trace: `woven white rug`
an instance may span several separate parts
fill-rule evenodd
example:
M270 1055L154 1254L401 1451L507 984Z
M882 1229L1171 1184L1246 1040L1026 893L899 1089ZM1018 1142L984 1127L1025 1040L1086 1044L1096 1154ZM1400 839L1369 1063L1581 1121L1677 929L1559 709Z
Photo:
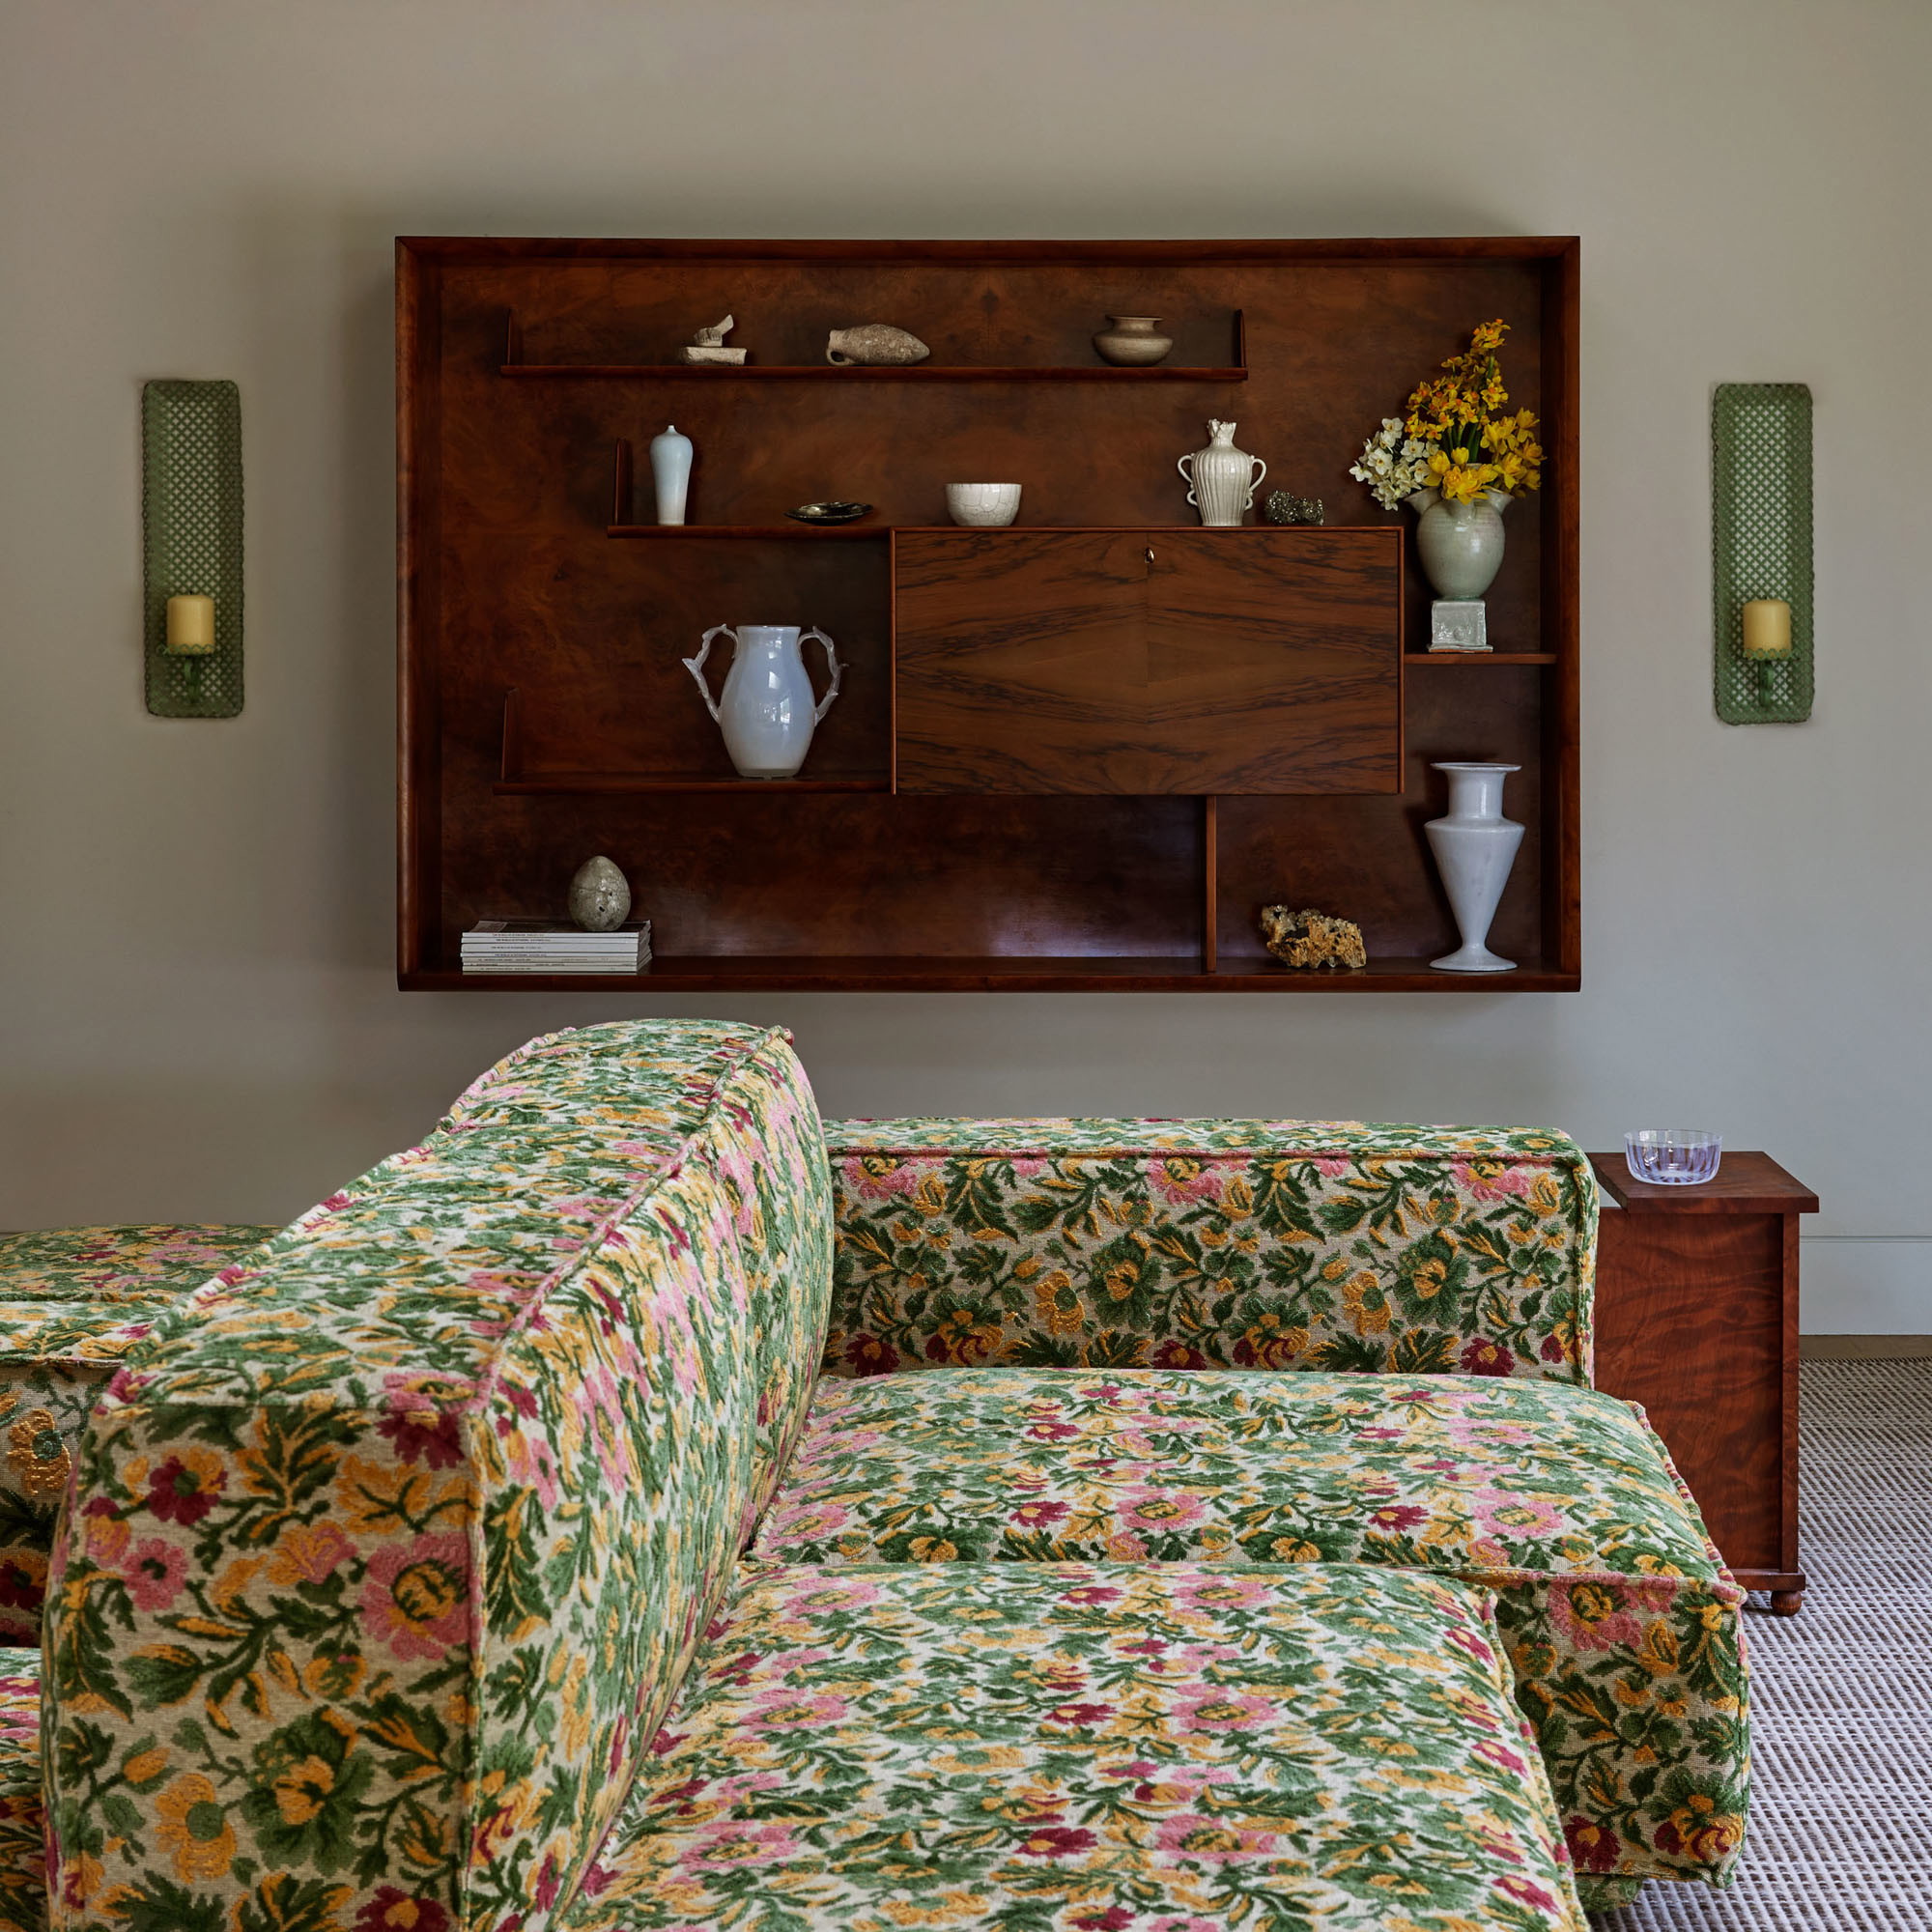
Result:
M1754 1682L1752 1805L1746 1850L1733 1887L1721 1892L1697 1885L1649 1884L1632 1907L1592 1919L1605 1932L1932 1932L1932 1359L1907 1361L1829 1361L1804 1364L1802 1554L1810 1588L1796 1618L1750 1615L1747 1630Z

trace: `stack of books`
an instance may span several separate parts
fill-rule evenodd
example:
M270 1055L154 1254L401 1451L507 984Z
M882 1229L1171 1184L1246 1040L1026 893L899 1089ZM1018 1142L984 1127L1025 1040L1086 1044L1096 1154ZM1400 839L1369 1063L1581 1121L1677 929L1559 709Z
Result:
M650 922L631 923L611 931L595 932L530 920L483 921L460 938L464 973L511 974L618 974L641 972L651 961Z

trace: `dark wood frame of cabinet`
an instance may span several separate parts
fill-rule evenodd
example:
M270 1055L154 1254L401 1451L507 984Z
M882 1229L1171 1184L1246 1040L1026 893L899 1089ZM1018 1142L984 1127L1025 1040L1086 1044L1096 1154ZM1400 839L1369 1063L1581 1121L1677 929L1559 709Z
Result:
M1572 990L1578 984L1577 242L1571 238L1206 242L859 242L440 240L397 243L401 601L398 982L406 988L1344 991ZM1233 763L1248 793L914 793L895 766L892 533L942 523L944 481L996 475L1026 484L1020 534L1096 527L1240 546L1257 532L1199 530L1173 466L1214 415L1236 418L1275 486L1325 499L1324 529L1279 533L1314 544L1373 528L1402 546L1399 789L1314 792L1253 758ZM1510 507L1508 559L1489 600L1492 655L1428 655L1428 601L1405 528L1345 474L1366 432L1484 319L1511 322L1504 365L1515 402L1538 411L1549 460L1545 490ZM737 781L679 661L719 621L818 623L854 668L797 781ZM1520 969L1475 979L1427 968L1456 938L1421 831L1446 800L1435 758L1517 761L1507 807L1528 829L1492 940ZM658 950L648 976L503 978L458 971L457 936L479 917L559 917L570 872L599 850L626 868ZM1372 955L1365 973L1293 974L1266 958L1254 924L1259 905L1282 899L1357 919ZM670 419L698 442L691 526L669 530L639 520L641 443ZM819 361L826 328L875 319L915 328L935 353L911 369L835 369ZM1152 371L1108 368L1087 341L1110 310L1165 313L1177 349ZM677 345L729 308L753 360L740 370L679 366ZM877 503L866 524L823 530L782 521L790 504L831 495Z
M1730 1569L1747 1588L1770 1592L1775 1612L1797 1612L1806 1586L1799 1546L1799 1217L1818 1211L1818 1197L1762 1151L1726 1151L1714 1180L1697 1186L1656 1186L1634 1179L1621 1153L1589 1156L1607 1200L1601 1218L1596 1293L1597 1386L1642 1406L1668 1447Z

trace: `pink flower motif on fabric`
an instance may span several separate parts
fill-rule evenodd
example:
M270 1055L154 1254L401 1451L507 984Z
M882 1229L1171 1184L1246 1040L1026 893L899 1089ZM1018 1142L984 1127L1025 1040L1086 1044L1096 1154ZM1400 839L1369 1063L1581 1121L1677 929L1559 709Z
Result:
M1219 1689L1182 1701L1175 1715L1179 1729L1217 1734L1259 1729L1278 1721L1276 1712L1268 1700L1258 1695L1230 1689Z
M721 1820L703 1829L681 1855L679 1863L709 1868L761 1866L796 1857L799 1852L791 1826Z
M1490 1535L1518 1545L1563 1534L1570 1526L1564 1515L1547 1500L1519 1492L1487 1488L1471 1493L1468 1499L1475 1520Z
M1540 1170L1533 1170L1519 1159L1488 1158L1478 1157L1451 1164L1455 1185L1474 1201L1494 1202L1526 1195Z
M410 1545L389 1545L368 1558L367 1576L359 1604L368 1635L389 1647L398 1658L438 1662L468 1636L469 1550L464 1538L454 1533L417 1535Z

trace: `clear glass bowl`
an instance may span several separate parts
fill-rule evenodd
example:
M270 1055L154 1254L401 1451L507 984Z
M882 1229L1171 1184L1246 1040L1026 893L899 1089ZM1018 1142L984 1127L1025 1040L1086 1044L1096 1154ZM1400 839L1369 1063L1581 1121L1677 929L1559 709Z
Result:
M1634 1178L1648 1183L1668 1185L1689 1185L1710 1181L1719 1169L1722 1136L1705 1130L1686 1129L1646 1129L1626 1134L1627 1164Z

